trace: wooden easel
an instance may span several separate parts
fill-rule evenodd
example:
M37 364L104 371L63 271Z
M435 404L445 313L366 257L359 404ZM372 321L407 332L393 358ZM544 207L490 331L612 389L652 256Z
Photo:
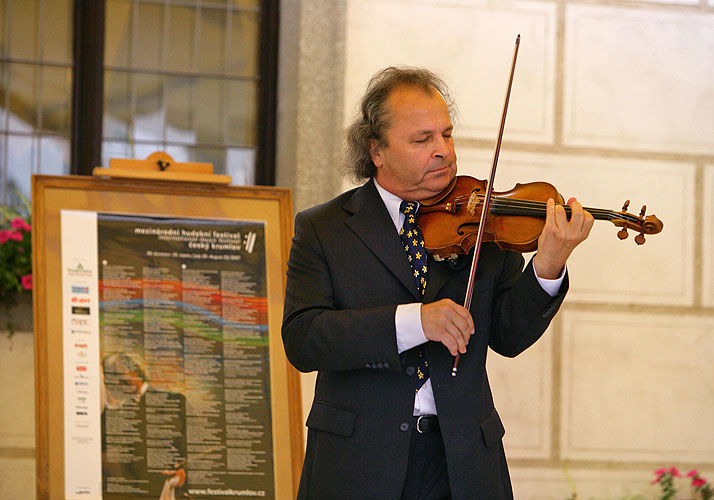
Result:
M199 163L195 162L177 163L171 156L164 152L159 151L151 154L145 160L120 158L109 160L109 167L94 167L92 174L96 176L101 176L119 178L135 178L157 180L164 180L184 182L192 182L214 184L231 184L232 178L226 175L213 174L213 165L209 163Z

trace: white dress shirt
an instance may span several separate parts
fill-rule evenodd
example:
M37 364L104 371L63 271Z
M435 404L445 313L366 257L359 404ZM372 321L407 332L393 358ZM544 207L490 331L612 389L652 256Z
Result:
M421 320L421 309L422 303L401 304L397 306L395 315L396 339L399 354L405 351L428 341L423 331ZM437 411L430 378L423 385L416 393L414 405L414 415L436 415ZM398 232L402 228L405 216L400 210L400 205L403 200L381 187L375 179L374 181L378 191ZM559 278L551 280L541 278L536 275L537 280L543 289L551 296L555 296L560 288L565 274L565 267Z

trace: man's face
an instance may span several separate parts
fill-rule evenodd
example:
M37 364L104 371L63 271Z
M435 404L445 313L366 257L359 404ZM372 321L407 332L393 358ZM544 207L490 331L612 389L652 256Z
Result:
M453 128L446 103L435 89L428 93L421 89L410 87L397 87L387 98L390 126L385 133L385 145L379 145L375 140L370 146L371 159L377 168L376 181L387 190L405 200L416 201L424 200L441 192L447 187L456 174L457 167L452 135Z

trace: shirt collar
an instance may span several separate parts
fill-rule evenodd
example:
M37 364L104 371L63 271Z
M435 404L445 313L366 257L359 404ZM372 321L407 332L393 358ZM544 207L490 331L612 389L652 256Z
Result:
M382 199L396 229L398 230L403 224L404 216L400 211L400 206L402 199L380 186L375 177L374 183L380 196Z

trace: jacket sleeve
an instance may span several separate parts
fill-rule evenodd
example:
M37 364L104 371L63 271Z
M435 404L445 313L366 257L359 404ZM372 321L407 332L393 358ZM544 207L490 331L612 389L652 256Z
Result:
M295 220L295 232L288 262L285 303L282 330L283 342L288 359L299 371L329 370L327 371L373 368L389 370L401 370L397 349L394 317L397 304L382 305L370 308L350 309L337 307L336 290L337 282L343 283L350 278L335 275L340 271L339 260L350 257L346 254L328 257L325 252L325 246L309 216L304 213L298 213Z
M494 293L494 312L488 346L500 354L509 357L514 357L535 343L544 333L561 304L568 289L568 278L567 273L557 295L552 297L540 286L535 275L532 258L522 273L523 260L521 254L507 253Z

